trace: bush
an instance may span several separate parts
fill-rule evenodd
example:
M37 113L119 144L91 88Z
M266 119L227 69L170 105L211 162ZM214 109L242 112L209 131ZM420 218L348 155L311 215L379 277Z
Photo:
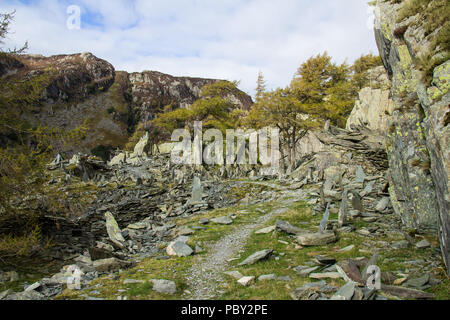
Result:
M36 253L42 249L47 248L51 246L50 240L43 238L40 227L36 226L36 227L26 234L19 236L10 234L5 236L0 237L0 258L23 257L29 257Z
M115 148L113 146L109 145L107 146L103 145L100 145L95 148L91 150L91 153L96 156L99 157L106 162L110 160L110 157L113 150L114 152Z

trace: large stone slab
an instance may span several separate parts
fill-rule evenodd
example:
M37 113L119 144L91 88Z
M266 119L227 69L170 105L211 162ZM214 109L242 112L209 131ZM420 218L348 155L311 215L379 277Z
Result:
M193 203L198 203L202 201L203 195L203 188L199 177L195 176L193 181L192 190L192 196L190 202Z
M342 287L332 296L331 300L351 300L355 292L355 289L356 287L354 282L348 282L347 284Z
M124 248L125 246L125 240L119 227L111 212L107 212L105 213L106 223L106 227L108 235L111 241L120 248Z
M267 227L256 231L255 234L267 234L272 232L276 230L276 226L269 226L271 227Z
M319 227L318 231L319 233L323 233L327 228L328 221L330 212L330 203L327 203L326 209L320 224Z
M273 252L274 251L270 249L266 249L266 250L259 251L253 254L247 258L241 263L240 262L239 266L247 265L251 265L256 263L260 261L268 258Z
M105 259L94 261L93 264L96 271L101 272L109 272L116 271L123 268L127 268L131 266L133 264L132 263L114 258L108 258L110 259Z
M230 217L224 216L225 217L220 217L211 219L210 221L213 223L225 225L230 225L234 222L233 221Z
M346 276L351 280L355 282L362 283L363 283L362 275L361 274L358 267L354 261L354 260L350 259L346 259L346 260L339 261L336 266L338 270L338 272L342 273Z
M382 284L381 287L381 291L401 298L408 299L432 299L435 297L434 294L429 293L422 291L414 289L396 286L386 285Z
M342 195L342 198L339 210L338 217L338 226L339 228L343 227L346 223L347 222L348 206L348 192L349 191L345 190Z
M255 278L254 276L247 276L245 277L244 277L238 280L238 283L243 286L248 286L254 282Z
M171 295L176 294L177 290L175 282L169 280L161 279L153 279L149 281L152 282L153 286L153 290L160 293Z
M337 241L337 238L334 232L324 232L322 233L310 233L302 234L297 236L297 241L303 246L317 246L326 245Z
M277 220L276 223L276 228L289 234L295 235L303 233L305 233L305 231L301 229L294 226L288 222L286 221L281 220Z
M184 242L179 240L178 240L171 242L166 249L166 253L170 256L187 257L193 254L194 250Z

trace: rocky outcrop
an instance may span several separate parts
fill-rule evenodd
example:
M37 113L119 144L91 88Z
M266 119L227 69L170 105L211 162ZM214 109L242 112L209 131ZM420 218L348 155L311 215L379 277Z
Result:
M350 130L355 126L364 126L381 134L384 135L387 128L387 122L393 110L393 102L390 98L390 82L387 73L383 67L378 67L368 71L368 77L370 80L370 87L363 88L359 93L359 97L355 104L355 106L347 121L347 129Z
M45 89L43 94L43 98L46 102L53 103L60 101L67 101L75 99L84 98L98 91L105 91L114 83L115 75L114 67L106 61L98 58L90 53L82 53L71 55L61 55L46 57L39 55L23 55L17 56L17 60L21 62L24 66L21 72L25 73L25 77L35 77L42 74L50 74L50 80Z
M69 130L82 126L86 128L86 136L80 144L66 146L60 151L68 157L77 152L88 153L97 148L104 149L123 148L138 125L151 119L169 105L173 108L187 108L200 98L203 87L220 80L183 77L175 77L155 71L146 71L139 73L129 73L115 70L109 62L98 58L90 53L68 55L59 55L48 57L40 55L0 55L0 77L6 81L18 81L32 87L39 95L39 103L30 104L29 111L22 115L25 121L35 125L41 125ZM249 109L252 104L251 97L237 89L227 96L238 108ZM23 92L17 92L18 97L22 98Z
M422 71L424 58L428 56L428 60L438 61L435 57L442 57L449 52L442 51L442 47L433 45L440 26L436 30L426 31L433 18L432 14L421 16L422 10L400 18L399 13L405 2L378 0L376 4L376 25L375 32L377 44L385 67L392 81L391 93L394 104L394 109L388 123L387 138L391 182L390 189L391 200L395 210L407 226L420 229L435 228L439 233L444 260L450 273L450 225L449 210L450 140L449 118L450 110L449 78L450 74L450 62L447 61L435 67L432 81L427 80ZM427 9L437 5L437 1L429 1Z
M205 85L212 84L218 81L214 79L208 79L185 77L176 77L158 72L154 71L145 71L140 73L133 73L129 74L129 79L132 89L133 103L138 105L138 118L142 121L152 120L155 114L160 111L166 106L171 105L175 108L187 108L200 98L202 89ZM243 109L249 109L252 104L251 98L247 95L237 91L228 97Z

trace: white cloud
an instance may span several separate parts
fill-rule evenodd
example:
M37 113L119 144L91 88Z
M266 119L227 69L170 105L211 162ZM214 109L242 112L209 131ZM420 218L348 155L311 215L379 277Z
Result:
M326 50L340 63L346 59L350 62L364 53L377 52L373 32L366 25L369 18L366 0L279 0L237 0L221 1L199 0L142 0L128 1L124 0L74 1L41 0L28 3L15 0L4 0L0 5L0 13L17 9L16 19L12 27L14 33L6 43L10 46L30 40L30 53L41 53L46 55L89 51L101 58L108 60L119 70L135 71L156 70L176 75L180 75L239 80L243 90L253 94L258 70L263 72L270 88L287 86L298 66L309 57ZM66 9L69 4L78 4L82 9L82 30L66 29Z

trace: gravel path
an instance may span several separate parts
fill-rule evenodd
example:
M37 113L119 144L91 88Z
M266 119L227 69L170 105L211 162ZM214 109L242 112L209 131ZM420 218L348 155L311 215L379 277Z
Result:
M185 298L191 300L210 300L219 297L221 292L218 292L218 286L223 280L223 272L229 271L227 268L229 264L228 260L235 258L238 253L245 245L249 236L251 235L253 231L264 226L269 220L287 211L289 209L287 208L278 208L260 217L250 224L239 226L231 233L222 238L208 248L209 253L200 260L198 264L194 265L189 271L186 280L188 284L188 290L192 293Z

